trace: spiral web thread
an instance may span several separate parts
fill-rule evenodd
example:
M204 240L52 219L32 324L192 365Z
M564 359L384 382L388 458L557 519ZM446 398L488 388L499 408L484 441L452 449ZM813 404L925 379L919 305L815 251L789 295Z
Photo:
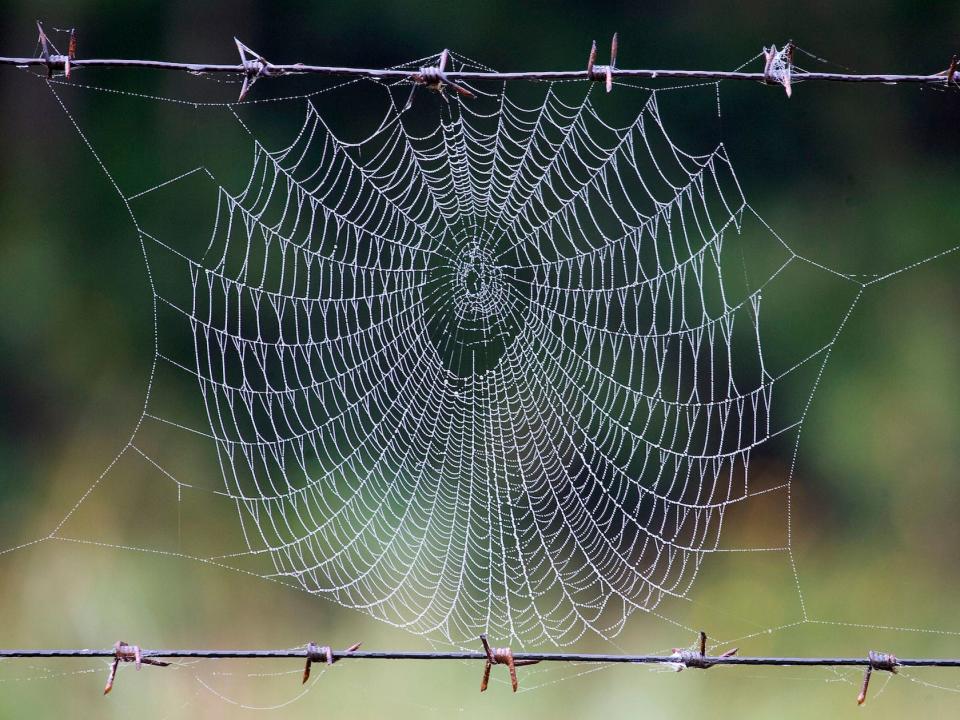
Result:
M483 631L527 646L573 644L587 632L612 639L635 610L654 612L665 599L686 599L707 554L750 551L781 553L792 568L789 524L779 547L732 547L720 542L726 513L760 495L777 494L789 510L789 476L757 482L750 476L750 456L775 436L798 432L804 417L777 418L772 411L775 387L797 373L808 372L813 390L836 336L793 364L768 372L762 349L762 291L796 263L867 286L795 254L747 204L722 143L706 155L688 154L672 141L660 114L661 91L631 87L632 121L609 120L596 86L586 82L471 87L476 100L419 91L408 106L409 88L357 81L382 92L383 121L361 142L337 138L312 96L287 98L284 106L302 106L302 125L288 145L270 148L246 122L243 105L212 105L249 133L253 161L245 188L230 190L206 166L123 197L143 242L159 318L156 364L189 378L205 407L206 427L191 426L163 412L152 381L142 419L126 447L155 464L138 445L138 433L153 423L212 440L223 477L221 495L236 506L246 546L238 552L198 558L230 567L263 558L273 570L257 574L297 586L418 634L468 645ZM215 188L218 211L205 239L190 249L137 219L137 199L200 176ZM743 283L743 256L757 246L772 258L764 276ZM191 339L192 354L180 355L169 333ZM49 538L70 539L62 530L69 514Z

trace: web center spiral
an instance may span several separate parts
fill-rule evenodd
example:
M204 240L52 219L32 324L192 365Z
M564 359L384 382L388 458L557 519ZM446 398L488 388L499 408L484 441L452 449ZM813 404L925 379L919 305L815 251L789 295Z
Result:
M520 314L524 308L522 292L507 269L497 263L494 255L489 249L472 242L457 252L453 258L434 267L431 274L431 292L433 296L427 318L431 339L445 366L456 375L467 378L494 368L521 327Z
M455 270L456 276L454 301L458 315L463 316L471 312L478 317L488 318L497 314L499 307L503 303L505 290L503 284L502 270L494 264L492 256L488 251L474 247L465 251L457 261Z

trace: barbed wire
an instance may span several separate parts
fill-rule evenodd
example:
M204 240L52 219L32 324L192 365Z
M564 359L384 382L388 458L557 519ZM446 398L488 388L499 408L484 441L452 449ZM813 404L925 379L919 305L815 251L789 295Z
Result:
M300 63L274 64L235 38L241 61L236 64L192 63L143 59L99 58L76 58L77 38L74 28L69 30L69 46L66 54L60 53L48 38L38 21L40 54L33 57L0 57L0 65L11 65L23 68L44 67L49 77L60 71L69 79L73 70L80 68L132 68L187 72L193 74L232 74L243 78L243 85L239 99L243 100L257 79L297 75L310 75L386 81L406 81L440 91L447 86L464 96L472 96L459 82L554 81L587 80L604 82L609 93L614 79L672 79L714 81L737 80L784 86L789 97L792 82L822 81L852 83L921 84L960 87L957 54L952 57L946 69L930 74L871 74L799 71L793 65L794 43L788 42L779 52L775 45L763 49L765 64L763 72L668 69L634 69L617 67L618 34L614 34L611 44L609 65L596 64L597 49L594 41L584 70L499 72L486 70L445 70L450 51L440 53L437 65L414 70L398 68L383 69L316 65Z
M110 693L120 663L134 663L138 671L142 665L167 666L166 660L189 659L218 659L223 660L252 659L263 660L296 659L305 660L303 683L309 678L312 662L324 662L328 665L344 660L455 661L481 661L485 663L481 691L486 690L491 669L495 665L507 665L514 693L519 688L516 668L546 662L612 664L663 665L675 671L690 669L709 669L715 666L865 667L864 678L857 700L860 705L865 701L872 671L897 672L899 667L960 667L960 658L900 658L890 653L871 651L864 657L822 657L740 656L736 647L714 657L706 653L707 635L701 631L697 650L675 648L671 654L625 654L558 652L513 652L510 647L492 648L485 635L480 635L483 651L406 651L398 650L370 651L360 650L361 642L340 651L310 643L303 647L283 649L147 649L120 640L110 649L0 649L0 659L76 659L111 658L112 662L104 693Z

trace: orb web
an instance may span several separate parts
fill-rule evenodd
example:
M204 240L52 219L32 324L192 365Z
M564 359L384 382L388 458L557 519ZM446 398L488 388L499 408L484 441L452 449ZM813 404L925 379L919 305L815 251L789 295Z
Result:
M634 609L653 610L665 596L685 597L706 554L717 549L725 509L749 497L750 452L769 438L773 379L764 371L759 334L760 293L730 295L722 268L723 243L740 232L746 203L722 145L705 155L687 154L671 140L659 113L657 93L648 92L633 120L619 125L605 118L588 83L544 85L515 100L510 87L476 88L477 100L421 93L407 107L387 88L384 118L369 137L351 142L335 135L312 100L306 100L302 125L289 145L270 149L252 133L254 152L248 183L240 193L220 187L217 220L204 258L190 264L191 303L178 307L195 340L195 370L228 493L235 499L250 552L269 555L277 575L410 630L462 642L488 629L530 642L571 643L588 630L610 637Z

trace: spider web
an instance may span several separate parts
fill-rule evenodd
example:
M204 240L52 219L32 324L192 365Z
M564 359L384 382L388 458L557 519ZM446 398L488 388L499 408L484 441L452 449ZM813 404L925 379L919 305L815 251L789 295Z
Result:
M478 101L423 97L409 109L391 94L380 126L360 142L338 139L312 101L305 102L303 123L291 144L272 150L255 137L250 180L238 194L219 186L217 218L204 256L184 259L191 290L188 304L159 292L194 337L194 362L177 366L197 377L228 495L236 501L249 553L268 554L279 576L412 631L464 642L492 628L526 642L570 644L588 630L610 637L634 609L652 610L666 596L685 597L705 555L718 549L725 510L751 497L750 453L779 431L769 424L775 380L764 368L760 339L760 293L732 294L724 280L723 253L728 237L741 233L746 204L723 146L706 155L687 154L670 140L651 92L631 123L611 125L596 108L589 83L569 89L545 85L532 101L475 87Z
M796 586L801 622L809 621L791 551L790 475L755 474L750 461L771 442L794 448L830 349L867 284L802 257L776 235L747 202L724 145L689 152L672 138L661 108L664 97L714 89L619 87L628 102L585 82L471 87L475 100L417 90L359 80L263 103L177 102L237 132L249 154L241 177L207 162L140 192L129 191L58 97L124 201L142 244L154 301L156 353L144 412L121 456L137 454L176 483L179 498L202 487L154 461L147 434L169 430L177 443L215 450L220 485L207 487L220 512L234 512L239 535L215 553L156 548L300 587L410 631L461 646L484 632L526 645L572 645L587 633L611 640L636 610L659 614L663 603L688 599L706 556L756 551L781 556ZM799 273L815 273L850 290L828 318L822 345L770 362L763 350L780 326L764 322L765 294ZM725 542L732 513L773 503L782 522L777 543ZM179 193L208 196L216 211L200 222L171 213ZM773 400L786 382L805 386L806 405L782 409ZM187 387L203 412L195 416L169 403L165 387ZM47 538L78 540L65 532L95 485ZM363 117L337 126L343 105L363 107ZM272 122L279 113L297 117L280 136ZM483 67L455 55L460 70Z

